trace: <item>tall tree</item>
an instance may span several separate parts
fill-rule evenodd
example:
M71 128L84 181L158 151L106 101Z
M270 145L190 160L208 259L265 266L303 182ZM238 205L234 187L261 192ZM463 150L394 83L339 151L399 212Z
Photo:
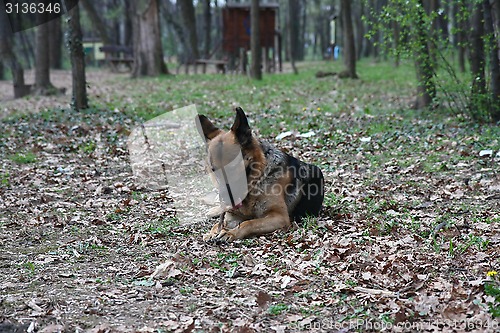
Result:
M63 39L62 30L61 17L59 17L54 19L49 22L49 49L50 67L53 69L62 69L62 51Z
M210 54L211 42L211 22L212 18L211 9L211 0L205 0L204 3L204 58L208 58Z
M128 46L132 45L133 39L133 30L131 14L131 1L134 1L132 0L124 0L125 9L124 28L124 45Z
M456 42L458 50L458 64L460 72L464 73L466 71L465 66L465 53L466 49L465 46L466 42L465 34L467 21L465 13L466 13L466 7L463 0L458 0L454 2L453 1L454 20L456 27Z
M299 4L301 16L300 28L299 41L298 56L298 60L304 60L305 54L305 46L307 42L307 2L306 0L302 0Z
M12 32L8 20L1 19L0 22L0 58L5 66L9 67L12 73L13 80L14 96L15 98L19 98L29 94L30 91L29 86L26 86L24 80L24 71L16 56L13 52L12 37ZM0 1L0 12L5 13L5 2Z
M147 76L156 76L160 74L168 74L168 70L163 58L163 53L161 39L159 19L159 14L158 0L138 0L132 2L131 10L133 15L134 51L134 65L132 73L132 77Z
M50 57L49 34L50 32L49 27L49 23L44 23L36 27L36 43L35 66L35 94L45 95L54 94L56 91L50 80ZM46 22L46 18L41 18L41 22ZM40 16L45 16L45 13L39 13Z
M435 82L433 80L434 72L434 68L431 56L430 57L428 42L428 34L426 33L425 22L424 18L425 14L423 3L423 0L418 0L417 3L416 10L413 15L415 15L414 27L414 55L417 79L417 98L414 106L418 109L428 107L432 104L433 99L435 98L436 92Z
M261 80L262 78L262 70L261 66L262 58L262 53L260 41L260 26L259 22L260 18L260 11L259 0L252 0L251 3L251 59L251 74L254 79Z
M289 14L292 16L287 20L290 39L289 40L288 46L290 49L290 57L293 57L294 61L300 59L300 21L301 23L300 16L300 0L289 0L288 3Z
M180 9L184 31L188 45L189 50L188 51L189 57L188 55L189 63L199 58L198 43L197 39L196 20L194 7L193 0L177 0L177 3Z
M288 54L294 74L298 74L298 71L295 64L296 55L293 51L295 48L295 44L297 41L293 34L292 26L291 22L293 21L296 8L297 4L297 0L288 0L287 23L288 27L287 31L288 49Z
M472 77L471 103L470 107L475 109L484 110L486 101L485 97L486 93L485 66L485 59L484 42L483 38L484 34L484 24L483 26L484 14L482 3L476 3L473 7L471 22L471 27L469 39L471 44L470 53L470 62Z
M84 51L82 41L82 34L80 20L79 5L75 5L69 12L69 27L67 45L69 50L72 69L72 91L73 107L78 110L88 108L88 102L86 88L86 81L85 68Z
M111 35L108 28L103 20L94 6L93 2L89 0L81 0L82 5L84 9L91 19L103 43L103 44L107 45L112 44L114 39Z
M354 79L358 77L356 73L356 54L354 36L353 26L352 22L351 1L349 0L341 0L341 8L343 28L344 54L344 61L346 66L346 70L344 76Z
M484 22L486 39L485 39L488 44L488 48L490 51L489 57L490 71L490 82L491 96L490 111L493 121L500 121L500 74L499 51L498 43L495 38L495 35L492 11L492 7L489 0L483 0ZM496 4L499 5L500 1L496 0Z

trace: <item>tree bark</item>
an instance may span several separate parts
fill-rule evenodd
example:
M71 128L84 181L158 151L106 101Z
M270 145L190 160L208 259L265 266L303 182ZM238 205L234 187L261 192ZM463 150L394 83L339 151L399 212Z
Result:
M466 42L465 34L466 24L461 13L466 10L462 0L459 0L453 3L454 9L454 14L455 22L457 29L456 37L457 41L458 57L458 64L460 72L464 73L466 71L465 66L465 51L466 49L464 45Z
M415 63L417 79L417 98L414 106L418 109L428 107L431 105L436 93L436 88L433 80L434 68L429 52L428 41L428 36L425 30L424 23L424 14L423 0L419 0L420 7L417 10L416 14L417 16L414 29L415 29L415 41L416 45L415 56Z
M49 22L49 41L50 63L50 67L53 69L62 69L62 52L63 38L62 31L61 16Z
M133 27L130 8L131 6L131 1L135 1L133 0L125 0L124 2L125 8L124 29L124 44L127 46L131 46L133 43Z
M11 29L7 20L0 20L0 58L5 66L9 67L12 73L13 81L14 98L20 98L30 93L30 86L26 86L24 80L24 71L21 65L18 61L16 56L13 52L12 41L12 33ZM5 12L5 7L4 2L0 1L0 11Z
M262 53L260 41L260 29L259 25L260 13L259 0L252 0L251 3L251 58L251 74L254 79L258 80L262 80L262 70L261 66L262 58Z
M393 36L394 42L393 46L396 51L395 58L395 64L394 62L395 67L399 67L400 61L400 55L398 50L399 46L400 32L400 27L398 23L399 22L393 21L392 24L393 32Z
M210 3L211 5L211 0L205 0L204 3L204 57L207 58L210 56L211 40L211 22L212 18L211 9Z
M479 4L474 5L471 22L470 40L471 44L470 53L470 61L472 77L473 78L471 94L471 101L472 103L470 107L479 110L484 107L486 89L485 72L485 55L483 37L484 33L483 18L484 20L483 10L483 6Z
M485 33L487 37L488 44L488 48L490 51L490 84L491 94L490 113L494 121L500 121L500 75L499 52L498 45L496 41L492 13L492 7L489 0L483 0L484 19Z
M428 42L429 51L431 58L432 63L437 66L437 43L439 36L439 18L437 15L440 5L439 0L429 0L429 11L430 15L435 15L432 21L431 27L431 31L429 35Z
M36 45L35 68L35 90L36 94L47 95L54 94L56 91L50 80L50 58L49 35L50 32L48 23L44 23L36 27ZM42 23L46 21L42 19ZM43 13L38 15L44 15Z
M35 62L35 53L33 45L33 40L32 35L28 36L27 35L25 30L18 32L19 36L18 42L20 40L22 47L22 54L24 58L25 62L25 67L27 68L31 68L33 63Z
M298 74L298 71L295 64L295 56L296 56L293 51L295 47L294 42L295 44L296 40L293 35L293 31L291 28L292 25L291 22L294 18L294 11L296 11L296 0L289 0L288 6L287 17L287 27L288 25L287 34L288 46L287 51L288 49L288 55L294 74Z
M300 33L299 41L298 54L298 59L296 60L304 60L305 56L306 32L307 34L307 1L303 0L299 3L299 4L301 16Z
M158 0L138 0L132 2L132 10L134 26L133 30L134 34L134 65L132 73L132 77L149 76L157 76L161 74L168 74L168 70L163 59L163 55L158 12L159 14Z
M351 4L351 0L341 0L341 7L343 26L344 53L344 62L346 67L345 76L355 79L358 78L356 71L356 54L354 36L352 21Z
M290 37L288 42L290 50L290 58L296 60L300 59L300 4L299 0L289 0L288 3L289 14L292 15L288 21L288 27Z
M182 21L185 34L189 49L188 52L188 61L191 62L199 58L198 43L197 39L196 22L195 12L192 0L177 0L181 13Z
M69 12L68 43L67 43L70 55L72 71L72 105L75 109L79 110L88 108L88 101L86 89L85 61L84 56L84 51L82 43L82 34L80 20L79 6L75 5Z
M500 48L500 0L492 0L492 2L490 2L492 6L493 19L494 25L495 34L497 43L497 47Z
M110 35L107 27L100 15L99 15L92 2L88 0L81 0L82 5L84 9L87 13L91 19L104 45L109 45L113 43L114 38Z
M365 34L364 23L362 19L362 17L364 10L364 1L360 1L359 8L358 6L356 12L354 15L355 19L356 31L356 60L360 60L362 56L363 42Z

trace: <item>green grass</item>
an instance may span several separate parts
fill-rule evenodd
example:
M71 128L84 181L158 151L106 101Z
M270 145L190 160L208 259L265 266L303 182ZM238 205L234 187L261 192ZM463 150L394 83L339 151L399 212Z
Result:
M18 164L26 164L35 163L37 160L36 155L32 152L27 152L17 153L9 156L9 159L14 162Z
M0 186L4 187L8 187L10 184L10 175L7 171L6 173L1 173L0 176Z
M493 298L493 301L488 303L489 310L493 317L496 318L500 318L500 283L497 281L487 281L484 286L484 291L485 293Z
M274 315L279 315L283 313L288 311L290 308L290 306L285 304L277 304L269 306L268 311L269 314Z
M175 236L175 228L179 226L179 222L178 218L174 217L170 217L165 219L153 220L149 221L143 228L144 232L156 235L169 236Z

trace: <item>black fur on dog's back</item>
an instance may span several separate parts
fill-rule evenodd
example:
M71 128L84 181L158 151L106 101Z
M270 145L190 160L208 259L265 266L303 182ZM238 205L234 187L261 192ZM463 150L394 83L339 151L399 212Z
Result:
M286 186L284 196L288 211L289 216L291 221L299 222L307 216L318 216L321 209L324 196L324 178L320 169L316 166L303 162L292 156L282 151L265 140L260 140L261 147L267 160L267 165L264 172L263 182L269 184L277 183L277 179L283 177L285 172L289 173L290 183Z
M293 178L290 186L296 187L295 191L290 191L298 194L294 199L294 203L289 213L290 215L290 219L298 223L304 218L308 216L318 216L321 209L324 197L324 178L322 172L317 166L305 163L287 154L287 160L288 168L291 173Z

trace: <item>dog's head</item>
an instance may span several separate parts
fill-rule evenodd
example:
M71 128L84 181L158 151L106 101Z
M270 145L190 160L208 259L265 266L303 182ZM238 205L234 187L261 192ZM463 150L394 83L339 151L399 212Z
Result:
M235 108L236 116L234 123L229 131L225 131L218 128L204 115L198 115L196 121L198 130L207 143L207 150L208 154L207 161L209 171L218 188L221 201L228 206L232 206L233 209L240 207L248 192L248 180L249 170L252 166L252 164L257 158L258 147L259 143L252 134L247 118L241 107Z

